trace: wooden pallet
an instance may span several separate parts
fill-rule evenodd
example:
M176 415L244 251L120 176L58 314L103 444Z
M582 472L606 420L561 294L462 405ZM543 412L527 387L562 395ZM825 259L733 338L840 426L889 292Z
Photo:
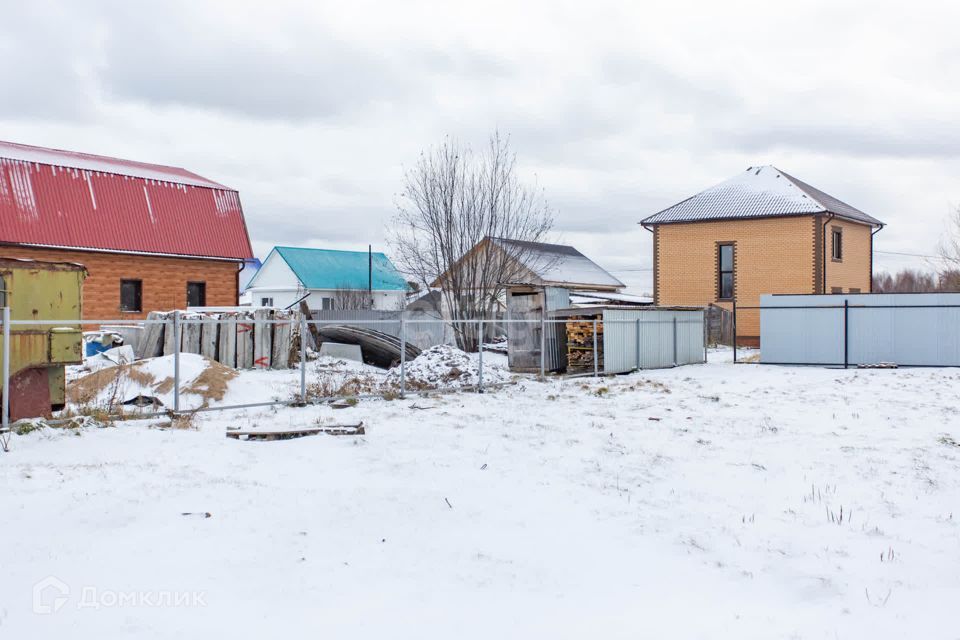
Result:
M895 369L899 367L896 363L886 362L878 362L880 363L858 364L856 368L865 369Z
M226 431L226 437L241 440L271 441L292 439L320 434L335 435L365 435L364 422L352 425L326 425L297 429L275 430L271 431L263 430L230 430Z

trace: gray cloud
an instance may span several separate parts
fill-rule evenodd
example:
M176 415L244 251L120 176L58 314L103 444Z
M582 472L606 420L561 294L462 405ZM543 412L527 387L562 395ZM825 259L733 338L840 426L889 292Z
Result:
M87 23L82 16L75 14L72 7L59 8L49 1L11 3L3 7L3 24L0 28L0 70L3 78L0 102L0 116L20 120L64 120L76 122L86 122L96 117L97 101L93 57L83 53L84 44L88 42L89 32L84 33Z
M882 8L848 13L863 27L850 31L836 21L819 21L816 39L806 26L834 4L758 11L705 2L691 15L670 5L635 6L615 1L588 12L554 2L522 3L507 13L471 12L453 4L383 3L373 8L347 3L258 3L174 0L161 6L117 0L11 3L0 22L0 58L4 73L0 118L3 138L180 165L240 189L255 247L289 244L344 247L383 243L404 166L414 163L420 151L450 135L479 146L495 127L511 137L523 176L537 179L557 213L557 233L603 263L619 268L647 264L650 244L635 224L640 218L757 163L772 163L890 223L878 239L878 248L931 252L951 203L960 200L960 127L952 116L960 107L954 4L942 3L943 20L919 27Z
M955 121L932 121L877 123L873 124L789 123L769 125L727 131L717 136L720 142L751 152L802 151L868 157L884 156L898 158L960 158L960 128Z

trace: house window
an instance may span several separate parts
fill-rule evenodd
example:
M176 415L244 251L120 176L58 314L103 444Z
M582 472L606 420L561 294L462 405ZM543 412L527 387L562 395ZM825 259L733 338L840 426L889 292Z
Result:
M842 229L838 227L834 227L832 230L832 260L838 262L842 261L843 254L842 239Z
M843 291L842 287L831 287L831 294L841 294L844 292Z
M734 297L734 244L720 244L718 247L718 300L732 300Z
M187 307L202 307L206 306L206 297L205 282L187 282Z
M260 306L265 307L272 307L273 305L273 298L271 297L262 297L260 302Z
M120 285L120 310L123 312L142 312L142 280L121 280Z
M6 297L7 293L5 280L3 276L0 276L0 308L5 307L6 305Z
M334 298L330 297L321 297L321 310L334 310Z

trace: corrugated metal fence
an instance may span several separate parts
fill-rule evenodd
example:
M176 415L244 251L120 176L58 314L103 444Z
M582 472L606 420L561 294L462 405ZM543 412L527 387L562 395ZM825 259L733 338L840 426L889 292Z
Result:
M762 295L760 310L761 332L761 364L801 364L847 366L892 363L902 366L960 366L960 293L905 293L893 294Z
M651 369L706 362L704 309L643 308L639 309L607 309L603 311L604 373L617 373L640 369Z

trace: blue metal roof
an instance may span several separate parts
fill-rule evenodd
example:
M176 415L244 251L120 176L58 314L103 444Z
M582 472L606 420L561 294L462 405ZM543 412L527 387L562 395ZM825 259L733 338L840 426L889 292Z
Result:
M273 247L275 251L281 256L304 286L308 289L357 289L366 290L368 286L368 252L286 247ZM384 253L374 252L372 256L372 290L407 290L407 282Z

